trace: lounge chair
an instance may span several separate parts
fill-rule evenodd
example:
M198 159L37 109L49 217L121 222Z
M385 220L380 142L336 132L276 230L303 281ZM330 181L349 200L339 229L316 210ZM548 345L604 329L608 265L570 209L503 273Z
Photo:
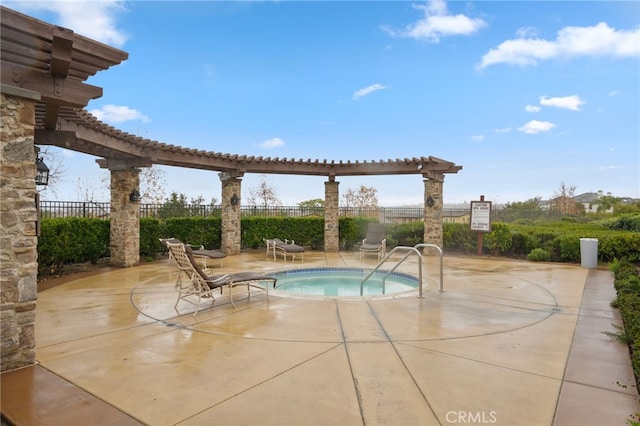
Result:
M207 275L198 265L188 245L181 243L174 243L166 242L171 256L175 261L179 269L178 276L174 287L178 293L178 298L174 306L176 310L181 299L196 306L193 316L196 316L200 308L200 303L203 298L211 298L212 304L215 300L213 294L217 289L222 294L224 287L229 287L229 296L231 304L235 307L233 299L233 288L245 284L250 297L251 287L257 288L266 292L267 300L269 299L269 285L275 286L277 280L275 278L251 272L232 273L214 276ZM197 296L197 302L192 301L190 296Z
M264 239L267 248L266 255L268 257L270 252L272 253L274 261L276 260L276 253L281 253L283 256L286 263L287 258L287 254L291 254L292 261L295 261L296 255L300 255L302 262L304 259L304 247L297 245L292 239L291 241L287 240L283 241L277 238L270 239Z
M192 253L194 257L201 260L203 269L208 270L207 259L219 260L221 268L223 265L222 261L228 255L220 250L206 250L203 245L186 244L192 249ZM168 248L167 243L182 243L181 241L175 238L171 238L165 239L159 238L160 242L164 247ZM171 253L169 253L169 259L173 259Z
M386 250L386 241L384 229L384 224L374 223L369 223L367 234L360 247L360 259L362 260L364 254L369 253L377 253L378 259L379 261L384 257Z

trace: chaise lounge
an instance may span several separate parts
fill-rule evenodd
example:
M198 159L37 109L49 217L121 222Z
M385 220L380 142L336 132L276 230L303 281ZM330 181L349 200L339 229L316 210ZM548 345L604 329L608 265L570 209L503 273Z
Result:
M192 253L194 257L201 260L202 264L202 270L208 270L207 259L219 260L221 268L223 265L222 261L227 255L223 251L214 249L210 250L206 250L203 245L198 245L186 244L192 249ZM167 243L182 243L181 241L175 238L166 238L168 239L159 238L160 242L164 247L168 249ZM169 258L172 259L171 253L169 253Z
M221 295L224 287L228 287L230 302L235 307L233 299L233 288L245 284L250 297L251 287L259 289L266 292L267 300L269 300L269 285L276 286L276 278L252 272L231 273L213 276L207 275L198 265L189 246L182 243L174 243L166 242L170 255L175 261L179 269L178 276L174 287L178 293L178 298L174 306L176 310L181 299L196 306L193 316L197 316L202 298L211 298L212 304L215 300L212 294L219 288ZM191 301L191 296L197 296L197 302Z
M283 256L286 263L287 258L287 254L291 255L292 261L295 261L296 255L300 255L302 262L304 259L304 247L297 245L292 239L291 241L287 240L283 241L277 238L270 239L264 239L267 248L266 255L268 258L270 251L273 255L273 260L276 261L276 253L281 253Z

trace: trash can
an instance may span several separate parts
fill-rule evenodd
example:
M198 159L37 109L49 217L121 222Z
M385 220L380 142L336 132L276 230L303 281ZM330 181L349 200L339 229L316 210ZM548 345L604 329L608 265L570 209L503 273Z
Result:
M598 264L598 239L592 238L581 238L580 241L581 265L582 268L597 268Z

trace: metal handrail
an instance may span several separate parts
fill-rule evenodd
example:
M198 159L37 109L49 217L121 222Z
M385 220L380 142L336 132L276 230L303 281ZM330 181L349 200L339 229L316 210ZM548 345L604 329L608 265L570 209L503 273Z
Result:
M444 292L443 283L443 252L442 248L437 245L433 244L423 243L421 243L414 246L415 249L429 247L434 248L438 251L440 260L440 271L439 290L440 292Z
M363 295L364 284L396 251L409 251L403 258L399 260L393 268L385 274L382 280L382 293L385 294L386 278L409 257L409 255L413 253L417 255L420 259L418 264L419 268L419 298L422 298L422 255L415 247L397 246L388 253L383 260L378 263L362 281L360 287L360 295Z
M408 252L397 262L393 268L386 273L382 279L382 294L385 294L386 286L386 278L400 266L412 253L417 255L419 259L418 265L419 287L419 293L418 298L423 298L422 283L422 255L418 249L429 247L436 248L439 253L440 261L440 278L439 291L444 293L443 284L443 252L441 248L434 244L421 243L413 247L398 246L393 249L385 256L383 260L378 263L362 281L360 287L360 295L363 295L364 284L395 252L402 251Z

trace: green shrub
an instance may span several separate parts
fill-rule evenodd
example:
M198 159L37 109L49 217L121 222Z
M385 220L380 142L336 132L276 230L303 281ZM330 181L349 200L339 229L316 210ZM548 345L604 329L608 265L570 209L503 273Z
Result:
M443 248L456 251L462 251L467 254L471 253L477 249L477 233L470 230L470 226L468 224L454 223L445 223L443 226Z
M614 272L614 284L617 291L617 297L613 304L619 308L624 325L624 334L630 342L631 360L637 383L640 376L640 274L636 268L627 258L619 260L617 259L610 265L610 269Z
M512 230L512 244L511 251L512 255L517 256L524 256L531 252L531 250L537 248L536 241L529 232L523 232L519 230Z
M392 248L398 246L405 246L412 247L423 242L424 238L424 226L423 222L412 222L412 223L392 225L385 227L388 231L387 242L387 247Z
M510 224L493 222L492 232L483 234L484 244L493 255L527 257L535 248L548 251L551 261L580 262L580 237L598 238L598 257L600 261L612 261L623 258L635 263L640 262L640 232L608 229L600 224L568 222L539 223L534 225ZM77 218L42 219L41 234L38 243L39 273L54 272L62 268L64 264L90 262L109 256L109 220ZM157 238L174 237L189 243L201 244L210 249L221 248L221 217L188 217L164 219L140 218L140 258L152 258L164 250ZM302 217L251 217L241 219L242 248L264 248L263 238L293 239L299 244L321 250L324 243L324 218L316 216ZM468 224L443 223L443 246L445 250L468 253L477 251L477 232L471 231ZM339 249L350 250L366 236L367 225L374 219L362 217L340 217L339 222ZM422 222L385 226L388 248L401 245L410 247L423 242L424 226ZM632 223L636 214L625 221Z
M163 238L170 237L176 238L185 243L198 245L202 245L207 249L217 249L221 247L221 217L187 217L185 218L170 218L165 220L165 227L164 231L167 235L162 235Z
M168 235L165 229L166 229L164 221L154 218L140 218L140 255L143 256L153 257L158 253L164 250L163 246L159 243L159 238L171 238L172 236Z
M40 274L55 273L62 271L64 264L91 262L96 263L99 259L109 257L110 221L102 219L76 218L52 218L41 220L41 234L38 240L38 265Z
M558 242L560 260L564 262L580 262L581 258L580 249L580 239L577 235L573 234L565 234L567 235L562 235L556 238Z
M624 214L608 220L603 223L603 226L613 230L620 230L625 231L640 232L640 214Z
M547 250L540 248L534 248L527 256L527 260L537 262L547 262L551 260L551 256L549 252Z
M339 240L342 249L351 249L357 243L361 242L366 236L368 223L375 222L374 220L360 217L343 217L339 219ZM324 244L324 232L322 235L318 235L321 248ZM323 221L323 227L324 225L324 219Z
M484 246L488 248L493 255L498 255L506 253L512 247L512 235L508 225L503 223L493 223L492 226L491 232L485 233L483 240Z
M598 249L599 257L605 261L611 261L617 258L625 258L631 262L635 263L640 262L640 232L611 231L609 232L603 232L598 235Z

